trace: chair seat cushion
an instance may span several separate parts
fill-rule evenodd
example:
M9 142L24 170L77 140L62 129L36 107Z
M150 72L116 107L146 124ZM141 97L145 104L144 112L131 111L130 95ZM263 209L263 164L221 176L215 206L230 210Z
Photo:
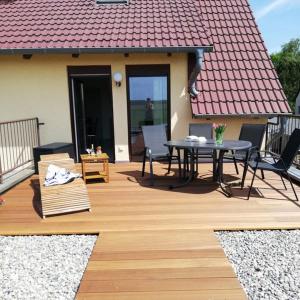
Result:
M195 152L195 156L202 157L211 157L213 156L213 152L212 150L204 149L198 149L197 153L195 150L194 154ZM190 153L187 154L190 156Z
M153 154L152 152L152 158L155 159L161 159L165 158L165 159L169 156L169 152L164 153L162 152L157 153L159 152ZM146 156L149 157L149 153L147 151Z
M236 151L235 154L235 158L238 160L244 161L245 160L247 155L247 151Z
M244 151L238 150L239 151L235 151L234 154L230 153L226 153L224 157L225 158L229 159L233 159L234 156L237 161L244 161L246 160L247 152L248 151ZM250 157L253 158L253 156Z
M212 150L202 149L198 149L197 153L199 157L200 156L204 155L208 156L212 156L213 155L213 151Z
M279 163L269 164L271 163L263 162L259 162L257 166L256 167L257 162L255 161L251 161L250 160L249 165L252 169L256 169L255 168L264 170L278 172L283 171L285 170L283 166Z

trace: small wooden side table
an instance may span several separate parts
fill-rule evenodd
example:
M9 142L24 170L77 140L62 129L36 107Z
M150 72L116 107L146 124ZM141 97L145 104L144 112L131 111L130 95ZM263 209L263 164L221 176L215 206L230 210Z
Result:
M105 153L101 153L103 154L98 154L94 155L84 154L80 155L82 163L82 173L85 184L87 179L98 179L103 178L106 183L110 182L109 181L109 156ZM103 170L95 171L93 171L87 170L87 164L94 164L96 163L101 164L102 162L103 166Z

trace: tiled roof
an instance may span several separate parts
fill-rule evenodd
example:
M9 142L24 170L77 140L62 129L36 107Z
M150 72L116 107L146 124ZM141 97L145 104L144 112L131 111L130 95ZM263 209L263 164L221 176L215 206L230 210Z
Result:
M0 53L11 50L30 49L50 50L57 49L115 49L132 48L137 49L154 48L185 48L214 45L214 52L205 53L204 67L198 78L197 85L200 92L196 99L191 99L192 110L194 115L221 115L274 114L291 112L275 71L266 50L249 6L247 0L130 0L129 5L119 4L111 4L96 5L96 0L0 0Z
M287 101L270 58L268 55L247 0L200 0L201 4L201 17L206 27L210 33L214 48L213 52L205 53L204 58L205 60L203 69L198 77L197 84L200 93L196 99L191 99L192 105L192 110L194 115L229 115L266 114L289 113L290 109Z
M193 0L130 0L130 5L120 4L105 4L97 5L95 0L0 0L0 49L65 48L110 48L181 47L210 46L210 42L198 11L195 7Z

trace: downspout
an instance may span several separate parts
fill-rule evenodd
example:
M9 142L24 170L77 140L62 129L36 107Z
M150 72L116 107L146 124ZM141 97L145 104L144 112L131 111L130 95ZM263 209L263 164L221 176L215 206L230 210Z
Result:
M191 73L190 78L188 84L188 91L191 97L194 98L199 94L199 92L196 87L197 76L198 76L201 70L203 62L204 53L204 49L197 48L196 50L195 48L196 63Z

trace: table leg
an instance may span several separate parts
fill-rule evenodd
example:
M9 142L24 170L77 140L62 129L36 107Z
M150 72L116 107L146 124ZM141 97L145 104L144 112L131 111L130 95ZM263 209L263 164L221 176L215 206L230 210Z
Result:
M193 181L196 176L195 167L195 154L193 149L191 150L185 150L184 159L184 176L185 180L183 182L176 185L171 185L170 184L169 189L173 189L182 187L186 186ZM187 172L187 166L189 165L188 158L188 153L190 153L190 161L189 172L188 170ZM186 176L186 173L188 172L188 174L187 178Z
M231 197L232 196L232 192L230 188L230 186L225 183L224 184L223 169L223 161L224 155L226 151L220 150L217 164L217 181L222 191L227 197Z
M232 196L232 192L231 187L234 186L240 186L241 184L240 180L239 182L228 183L224 181L223 165L223 161L224 155L226 151L222 150L220 150L217 164L217 174L218 178L217 181L222 191L227 197L231 197Z
M213 181L215 181L215 183L218 179L217 170L218 159L217 150L214 149L213 152L213 158L212 156L213 160Z
M86 162L82 161L82 174L85 185L86 183L86 175L85 172L86 174L85 169L85 163Z
M181 160L180 149L178 148L176 148L177 152L178 160L179 174L179 178L181 178L182 174L181 164Z
M188 161L187 150L184 149L184 157L183 172L183 178L186 178L187 170L188 172L187 167Z
M106 181L104 182L109 183L109 162L107 159L105 163L106 167L105 166L106 170Z

